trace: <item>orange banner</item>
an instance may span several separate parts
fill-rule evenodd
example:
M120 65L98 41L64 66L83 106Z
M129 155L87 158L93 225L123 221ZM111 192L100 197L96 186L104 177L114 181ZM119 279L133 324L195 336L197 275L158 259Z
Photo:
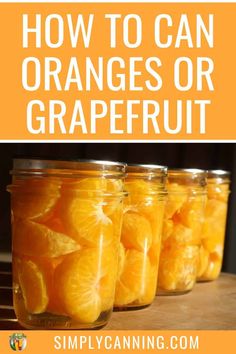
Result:
M0 28L1 56L0 61L1 121L0 140L53 140L68 141L135 140L145 141L182 140L232 140L236 138L235 127L236 108L235 104L236 60L236 46L234 38L236 31L236 3L208 4L171 4L167 3L107 4L2 4L0 6Z
M235 354L236 347L235 340L236 331L69 331L25 331L21 332L5 331L0 331L0 350L1 354L8 354L14 351L20 351L31 354L52 353L70 353L82 351L84 353L94 352L105 353L115 353L119 352L126 353L130 352L135 353L159 352L166 353L172 352L179 353L219 354L226 352L229 354Z

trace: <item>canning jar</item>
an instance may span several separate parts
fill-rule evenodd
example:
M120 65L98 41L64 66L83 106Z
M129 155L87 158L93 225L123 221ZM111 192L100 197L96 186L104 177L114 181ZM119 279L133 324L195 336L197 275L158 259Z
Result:
M196 169L176 169L168 171L168 179L167 184L168 196L164 216L164 220L162 236L162 245L160 257L157 294L166 295L182 294L191 290L196 282L200 243L201 232L204 219L204 210L206 198L206 172Z
M202 281L215 280L219 275L221 270L222 264L224 245L225 233L227 214L228 198L229 194L230 174L228 171L218 170L213 170L207 172L207 200L205 214L205 219L202 232L198 273L198 280Z
M155 165L129 165L127 168L127 173L125 181L125 190L129 193L124 202L124 211L119 252L119 260L117 281L115 297L115 308L119 310L136 309L144 307L152 303L155 296L161 239L161 230L163 222L164 206L166 195L165 186L166 174L167 170L166 167Z
M27 328L40 329L84 329L97 328L106 324L111 313L113 305L118 261L118 254L123 206L123 181L125 169L124 164L101 161L58 161L17 159L14 160L12 185L8 186L8 190L11 194L12 224L13 278L13 285L14 307L19 323Z

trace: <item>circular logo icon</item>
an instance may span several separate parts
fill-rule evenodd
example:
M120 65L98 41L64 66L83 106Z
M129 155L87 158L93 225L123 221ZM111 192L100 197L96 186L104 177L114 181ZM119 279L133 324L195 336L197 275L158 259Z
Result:
M10 346L12 350L17 351L21 351L25 349L27 344L27 339L25 335L21 333L14 333L14 334L10 336L9 341Z

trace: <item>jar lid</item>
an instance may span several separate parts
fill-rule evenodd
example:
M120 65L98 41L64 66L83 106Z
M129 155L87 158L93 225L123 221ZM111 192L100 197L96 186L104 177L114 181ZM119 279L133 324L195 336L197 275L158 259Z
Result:
M58 160L31 159L27 159L17 158L13 160L13 169L10 173L13 175L26 175L35 174L39 175L46 174L55 174L60 171L61 173L70 174L71 170L71 173L76 174L76 170L80 174L86 174L86 172L99 172L104 175L124 175L126 166L126 164L124 163L110 161L90 160L77 159L69 160L64 160L56 159Z

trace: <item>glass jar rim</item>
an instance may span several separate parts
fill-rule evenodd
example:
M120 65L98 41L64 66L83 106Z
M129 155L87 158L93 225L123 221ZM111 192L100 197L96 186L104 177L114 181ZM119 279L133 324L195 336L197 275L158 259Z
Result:
M231 173L230 171L219 169L212 169L214 170L209 170L205 171L207 172L207 178L226 178L226 179L230 177Z
M202 169L194 168L170 168L172 169L168 169L168 175L175 176L181 175L186 176L192 176L190 175L199 176L207 176L207 171Z
M168 170L167 166L160 165L154 164L134 164L130 163L132 164L127 164L126 169L127 174L132 173L146 173L155 174L166 175Z
M57 171L62 171L66 173L64 174L69 174L69 171L72 171L73 175L77 171L79 173L89 171L95 171L100 172L106 174L113 173L121 176L125 174L126 163L110 161L100 160L78 159L64 160L66 159L56 159L54 160L34 158L13 158L13 168L10 172L11 175L31 175L38 174L36 175L48 174L46 175L56 174Z

